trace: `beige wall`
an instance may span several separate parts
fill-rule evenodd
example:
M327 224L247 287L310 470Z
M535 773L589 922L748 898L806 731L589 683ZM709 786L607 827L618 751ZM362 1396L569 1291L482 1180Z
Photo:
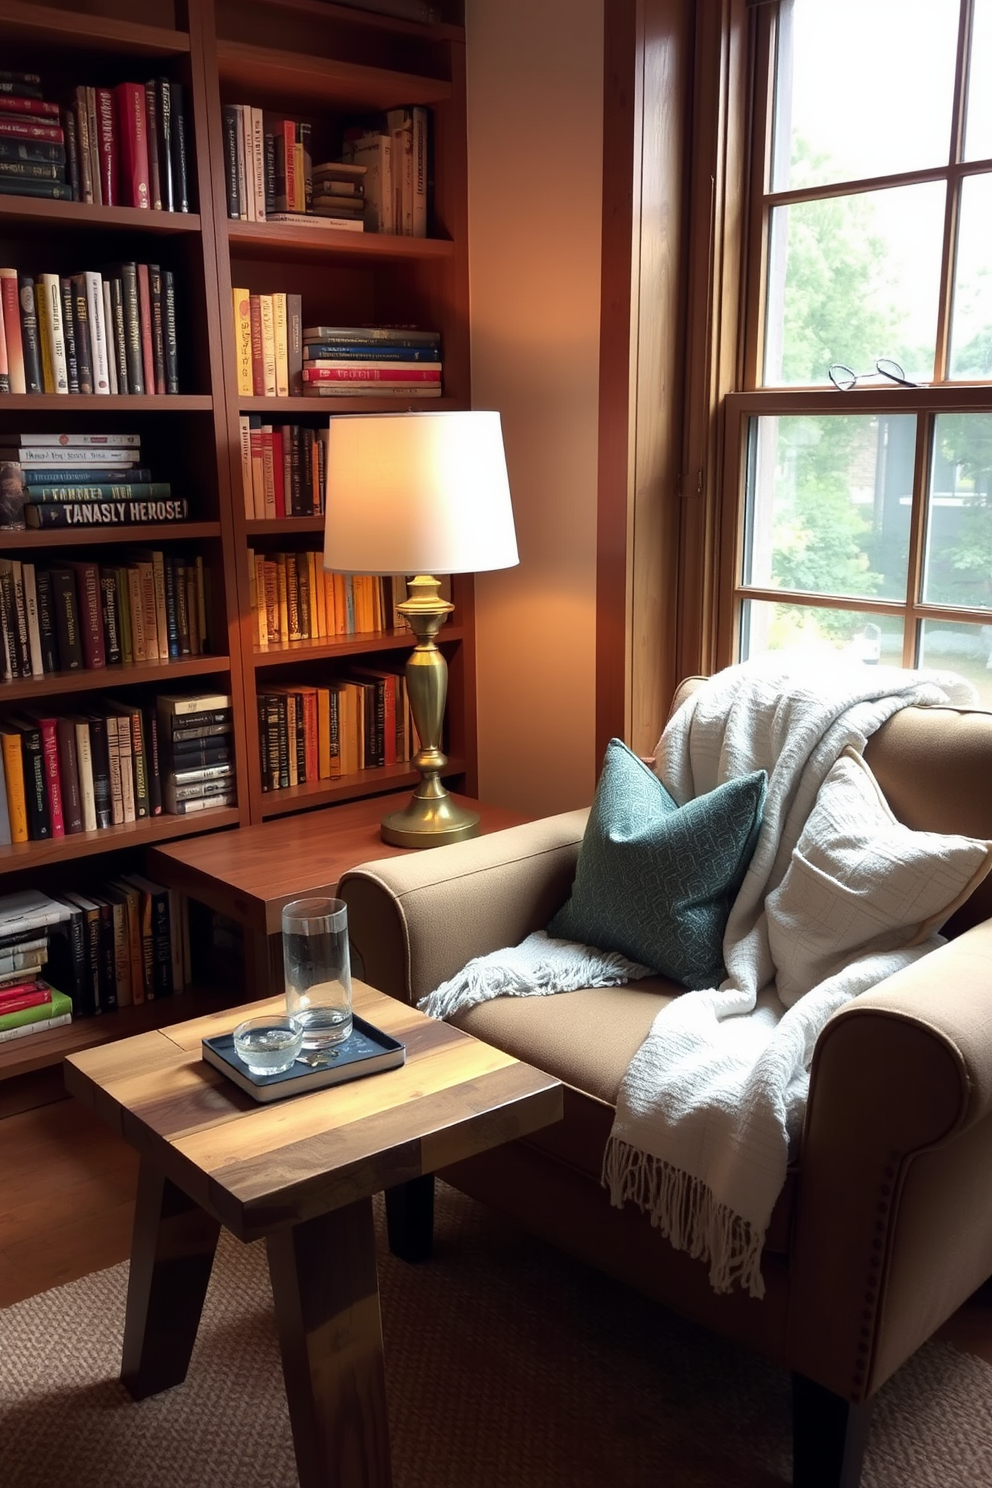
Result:
M540 813L569 809L590 799L598 770L594 744L596 499L600 287L603 64L603 0L466 0L468 79L469 212L473 404L501 412L521 559L519 567L477 578L480 795L499 804Z

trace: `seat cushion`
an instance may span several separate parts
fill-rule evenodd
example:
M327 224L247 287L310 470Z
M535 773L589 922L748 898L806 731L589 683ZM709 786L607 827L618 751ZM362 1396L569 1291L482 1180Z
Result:
M600 1185L604 1151L612 1127L619 1088L631 1059L646 1037L657 1014L684 990L679 985L658 976L615 987L590 989L542 996L496 998L453 1015L450 1021L476 1037L562 1080L565 1086L565 1119L525 1139L547 1156L579 1170ZM796 1174L790 1171L772 1215L765 1249L776 1254L787 1254Z

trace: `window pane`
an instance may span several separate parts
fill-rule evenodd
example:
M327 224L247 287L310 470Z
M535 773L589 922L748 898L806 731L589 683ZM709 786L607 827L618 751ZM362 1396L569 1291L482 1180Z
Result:
M933 455L931 465L923 599L929 603L992 609L992 414L940 414L935 420Z
M750 421L743 582L752 586L858 598L905 599L916 420L914 415L817 415L756 418Z
M764 369L764 384L823 385L830 363L844 363L860 374L871 370L877 357L895 358L912 380L930 382L933 372L945 195L943 183L929 183L783 206L772 211L768 261Z
M992 0L975 0L971 50L970 81L966 119L965 159L978 160L992 157L992 92L986 84L992 70Z
M979 702L984 707L992 709L992 627L930 620L922 622L919 666L952 671L972 682L979 694Z
M768 651L801 650L813 657L827 653L842 653L869 665L880 663L898 666L902 663L903 626L900 618L754 600L745 602L742 607L740 656L742 660Z
M772 190L860 179L947 164L950 144L952 99L959 6L953 0L795 0L781 7L779 53L776 66L775 134L772 175ZM975 76L988 78L988 66Z
M982 174L962 181L951 330L950 378L955 379L984 380L992 376L992 244L989 239L989 224L992 211L992 176Z

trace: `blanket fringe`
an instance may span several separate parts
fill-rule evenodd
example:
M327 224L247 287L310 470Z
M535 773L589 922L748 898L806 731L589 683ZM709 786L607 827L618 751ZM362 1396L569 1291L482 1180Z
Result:
M706 1184L692 1175L616 1137L610 1137L605 1153L602 1180L609 1192L611 1204L620 1208L628 1198L637 1205L674 1248L709 1264L709 1283L717 1293L729 1293L735 1283L745 1287L752 1297L762 1298L765 1290L760 1268L763 1234L716 1198Z

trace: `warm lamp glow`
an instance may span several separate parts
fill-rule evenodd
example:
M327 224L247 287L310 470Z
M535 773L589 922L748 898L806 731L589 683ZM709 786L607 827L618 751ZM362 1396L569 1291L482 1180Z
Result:
M452 801L439 778L448 760L440 748L447 687L447 665L434 640L452 605L439 597L437 575L511 567L519 562L498 412L453 411L331 417L327 450L324 568L337 572L412 576L410 597L398 607L418 639L405 671L410 707L421 746L413 761L422 779L409 804L382 822L383 839L403 846L422 847L462 840L478 834L479 816Z
M384 574L432 574L467 573L513 566L518 559L499 413L455 410L451 412L331 417L328 449L324 567L338 572Z

